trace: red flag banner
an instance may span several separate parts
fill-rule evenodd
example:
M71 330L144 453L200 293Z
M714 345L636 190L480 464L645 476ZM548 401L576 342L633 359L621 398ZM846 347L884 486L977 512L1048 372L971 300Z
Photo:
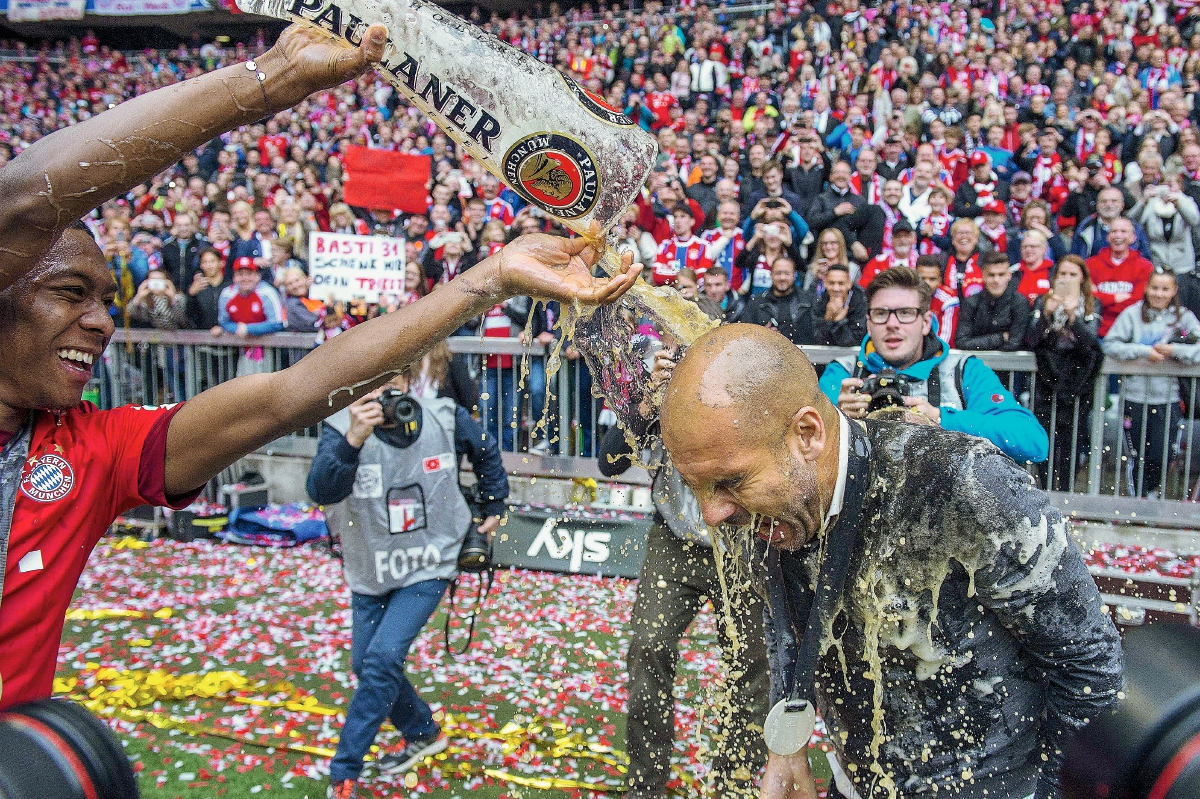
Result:
M349 205L370 209L398 209L406 213L422 213L426 211L427 193L426 184L430 176L431 156L406 154L361 146L350 146L344 155L344 200Z

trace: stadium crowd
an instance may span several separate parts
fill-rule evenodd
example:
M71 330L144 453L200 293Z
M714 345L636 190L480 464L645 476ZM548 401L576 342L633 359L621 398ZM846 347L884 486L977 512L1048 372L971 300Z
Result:
M675 285L714 317L774 326L797 344L860 346L867 332L865 288L887 268L913 267L929 285L935 334L956 349L1035 351L1042 402L1029 401L1044 427L1059 427L1054 470L1070 474L1102 357L1195 362L1200 302L1200 104L1200 2L884 1L783 2L748 15L687 0L669 9L654 1L637 10L580 8L536 19L471 10L471 19L487 31L567 73L658 138L660 159L617 234L654 283ZM287 329L313 332L321 339L417 299L525 231L566 232L487 173L381 78L373 72L211 141L150 182L107 204L89 221L120 287L112 311L119 325L208 329L215 336L249 336ZM90 33L82 39L17 49L23 57L1 63L0 162L47 134L135 95L249 58L265 43L208 43L130 54L109 49ZM405 290L373 304L309 299L308 236L316 230L401 237L407 243ZM424 213L349 207L343 200L345 152L353 145L430 155L432 165ZM1124 381L1127 404L1144 418L1134 437L1172 437L1183 412L1178 382L1168 377ZM533 309L520 299L494 308L467 332L519 338ZM538 310L532 334L546 342L555 335L553 307Z

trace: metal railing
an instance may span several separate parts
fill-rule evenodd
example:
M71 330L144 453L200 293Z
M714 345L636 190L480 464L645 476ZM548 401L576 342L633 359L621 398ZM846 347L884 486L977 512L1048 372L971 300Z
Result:
M591 379L581 360L560 359L562 366L548 387L546 365L553 348L535 342L527 346L514 339L455 336L448 339L452 353L465 359L470 376L479 389L478 417L505 452L525 451L554 456L591 457L598 442L597 426L601 411L600 400L591 395ZM184 330L118 329L97 372L96 387L102 408L124 405L155 405L185 400L210 387L245 373L277 371L295 363L315 346L312 334L282 333L243 339L228 335L214 337L207 331ZM314 428L297 435L316 435Z
M993 369L1024 406L1032 410L1049 433L1050 458L1029 468L1039 482L1073 510L1094 518L1200 525L1200 458L1200 435L1194 415L1200 396L1200 366L1106 359L1091 391L1075 396L1054 395L1048 380L1039 375L1033 353L971 352ZM557 374L547 374L554 345L523 345L516 339L451 337L450 350L464 360L481 396L474 412L507 453L526 453L532 472L540 464L562 476L594 476L596 446L611 420L591 392L592 378L583 360L561 359ZM96 377L102 406L176 402L245 372L278 370L298 361L315 344L311 335L288 333L248 339L210 336L207 331L118 330ZM1153 404L1131 402L1128 397L1149 386L1168 390L1177 383L1180 402ZM803 352L818 366L856 351L849 349L805 345ZM317 435L314 428L297 435Z

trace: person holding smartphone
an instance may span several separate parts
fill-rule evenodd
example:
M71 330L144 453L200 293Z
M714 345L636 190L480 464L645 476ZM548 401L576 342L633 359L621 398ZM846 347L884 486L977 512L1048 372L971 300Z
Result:
M139 326L144 326L167 330L175 330L187 326L184 295L179 292L163 270L153 268L139 287L129 306L131 320Z
M1041 486L1048 490L1069 491L1073 489L1075 468L1086 459L1094 383L1102 364L1101 344L1097 335L1100 319L1100 304L1093 296L1091 278L1086 262L1080 256L1066 256L1058 263L1050 292L1035 299L1024 344L1037 358L1037 389L1033 394L1033 412L1044 428L1052 434L1053 444L1049 459L1037 466Z

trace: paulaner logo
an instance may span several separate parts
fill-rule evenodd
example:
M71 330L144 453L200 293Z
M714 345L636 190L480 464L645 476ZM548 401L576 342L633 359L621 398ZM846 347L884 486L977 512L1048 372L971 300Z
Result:
M422 70L420 61L408 53L400 50L389 37L385 48L383 58L376 68L404 82L408 88L444 117L453 126L464 133L488 153L492 153L494 140L501 135L501 123L489 112L473 104L457 89L434 74ZM352 45L359 46L368 25L356 15L344 12L340 6L320 0L295 0L289 9L290 16L309 22L347 40Z
M539 133L525 137L512 146L503 159L504 180L527 200L560 218L573 219L586 215L595 204L598 196L599 181L594 161L582 144L564 135L556 133Z

